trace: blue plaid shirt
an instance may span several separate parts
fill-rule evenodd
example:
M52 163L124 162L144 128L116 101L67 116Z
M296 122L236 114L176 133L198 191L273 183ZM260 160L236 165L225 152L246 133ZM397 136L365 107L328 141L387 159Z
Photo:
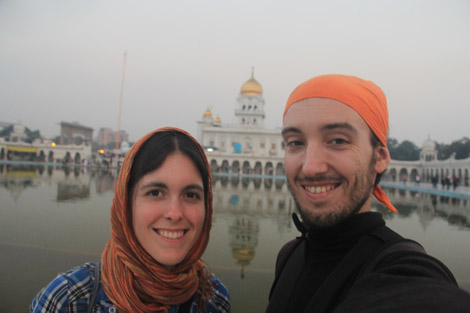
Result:
M96 264L90 262L58 275L52 282L40 291L34 299L29 309L29 313L49 313L53 312L62 313L86 313L93 289L94 283L94 273ZM230 313L230 302L229 293L226 287L215 277L213 277L213 287L215 292L212 298L208 301L205 312L212 313ZM99 313L107 312L112 313L119 312L108 298L100 284L99 289L92 312ZM190 313L197 313L197 308L196 297L194 295ZM168 313L177 313L180 306L173 306Z

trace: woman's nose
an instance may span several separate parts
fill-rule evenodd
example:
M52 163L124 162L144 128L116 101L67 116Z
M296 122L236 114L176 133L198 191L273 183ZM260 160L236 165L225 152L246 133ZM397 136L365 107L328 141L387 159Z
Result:
M170 200L167 204L166 211L165 209L164 217L171 220L177 220L181 219L183 215L180 202L179 199L170 199Z

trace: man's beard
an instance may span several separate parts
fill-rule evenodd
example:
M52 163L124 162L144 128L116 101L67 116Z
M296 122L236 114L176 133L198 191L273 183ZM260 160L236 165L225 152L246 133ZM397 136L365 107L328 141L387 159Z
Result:
M374 186L375 178L376 174L374 169L376 161L375 153L373 155L366 172L356 176L356 179L354 185L349 191L350 193L349 198L346 198L349 194L345 194L345 201L332 206L331 210L318 214L315 208L309 210L302 208L288 181L288 186L290 190L303 221L309 230L328 228L340 223L353 215L358 213L371 196ZM312 178L312 180L319 180L319 178Z

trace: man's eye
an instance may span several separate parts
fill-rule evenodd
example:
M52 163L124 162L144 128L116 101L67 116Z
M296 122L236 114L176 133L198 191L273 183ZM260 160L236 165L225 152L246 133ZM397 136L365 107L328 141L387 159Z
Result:
M288 141L287 144L287 146L294 147L300 146L304 144L300 141L294 140L290 141Z
M336 138L332 140L331 143L338 145L347 144L348 142L348 141L342 138Z

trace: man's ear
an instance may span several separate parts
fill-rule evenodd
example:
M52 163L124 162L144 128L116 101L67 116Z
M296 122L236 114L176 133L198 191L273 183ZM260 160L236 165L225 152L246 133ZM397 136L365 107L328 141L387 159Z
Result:
M376 173L383 173L387 168L390 163L391 160L390 155L388 148L383 146L378 146L380 147L375 148L376 159L375 168Z

